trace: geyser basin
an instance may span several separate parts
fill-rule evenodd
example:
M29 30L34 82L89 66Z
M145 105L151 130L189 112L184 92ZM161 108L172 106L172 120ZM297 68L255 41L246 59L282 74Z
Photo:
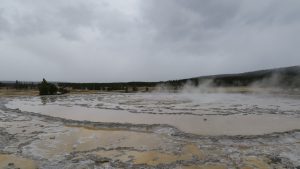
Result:
M300 99L294 96L268 95L243 94L221 93L211 93L207 94L199 93L195 94L187 93L137 93L133 94L117 93L101 93L93 95L76 95L58 96L36 97L21 97L11 100L6 106L9 108L18 108L23 111L28 111L63 118L77 120L84 120L100 122L111 122L141 124L169 124L185 132L190 133L204 135L255 135L286 131L296 129L300 129Z

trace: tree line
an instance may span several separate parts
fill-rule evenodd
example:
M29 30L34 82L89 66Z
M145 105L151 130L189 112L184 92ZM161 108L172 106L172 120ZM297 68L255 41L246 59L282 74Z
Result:
M194 86L198 86L210 80L210 86L221 87L225 87L230 86L234 87L243 86L249 86L256 82L260 82L267 87L279 87L300 88L300 66L296 66L294 67L282 68L257 71L237 74L230 74L198 77L186 79L174 80L155 82L131 82L109 83L70 83L66 82L50 83L55 85L54 86L50 85L44 88L49 88L49 93L62 92L62 93L67 91L63 91L68 88L78 90L91 90L114 91L118 90L129 91L136 91L142 87L147 91L150 87L161 86L167 86L175 90L179 89L188 83L190 85ZM1 88L28 89L40 89L42 84L48 83L44 78L43 81L39 83L33 82L24 82L20 81L10 82L1 82L0 85ZM57 92L55 88L55 87L57 87Z

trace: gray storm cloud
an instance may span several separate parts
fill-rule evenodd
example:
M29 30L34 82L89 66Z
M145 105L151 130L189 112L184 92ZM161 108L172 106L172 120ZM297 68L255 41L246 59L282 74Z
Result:
M235 0L166 0L162 1L154 0L130 0L125 2L121 0L47 0L0 0L0 80L39 80L44 77L50 80L65 81L100 82L123 81L154 81L185 78L211 74L243 72L252 70L295 65L300 65L300 33L300 1L296 0L247 0L243 1Z

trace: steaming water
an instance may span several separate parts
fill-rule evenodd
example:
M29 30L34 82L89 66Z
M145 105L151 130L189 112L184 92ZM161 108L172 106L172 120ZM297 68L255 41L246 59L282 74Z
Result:
M266 95L244 94L220 93L195 94L189 93L136 93L132 94L120 93L101 93L93 95L74 95L58 96L36 97L22 97L16 98L9 102L6 106L10 108L18 108L22 110L75 120L84 120L104 122L111 122L141 124L168 124L176 127L185 132L204 135L246 135L261 134L286 131L294 129L300 129L300 103L299 98L286 95Z

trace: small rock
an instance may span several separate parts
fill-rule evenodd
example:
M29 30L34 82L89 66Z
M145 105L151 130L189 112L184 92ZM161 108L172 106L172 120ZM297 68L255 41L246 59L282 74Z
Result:
M207 119L205 118L202 120L207 121Z
M26 132L26 130L22 130L22 132Z
M12 163L8 163L8 166L14 166L14 163L10 162Z
M94 160L96 164L100 164L101 162L101 164L105 163L109 163L107 162L111 161L107 158L99 158L95 160Z
M55 136L51 136L50 139L55 139Z
M272 157L271 159L272 163L281 163L281 159L278 157Z

